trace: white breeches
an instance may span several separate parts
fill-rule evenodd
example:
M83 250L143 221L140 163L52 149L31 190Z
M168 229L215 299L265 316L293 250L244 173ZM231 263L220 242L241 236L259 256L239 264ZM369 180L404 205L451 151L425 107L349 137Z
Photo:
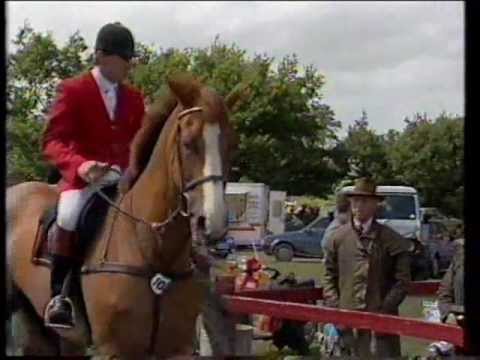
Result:
M78 189L68 190L61 193L59 199L57 211L57 225L66 230L71 231L75 231L80 215L81 211L95 191L94 186L88 184L84 189ZM106 175L101 178L95 185L99 187L115 184L119 181L120 176L117 172L109 171ZM117 166L113 166L113 168L119 169Z

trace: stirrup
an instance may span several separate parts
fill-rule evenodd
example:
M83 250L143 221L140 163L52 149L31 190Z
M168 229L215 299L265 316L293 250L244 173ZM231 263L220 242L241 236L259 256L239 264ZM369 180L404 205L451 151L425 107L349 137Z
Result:
M75 309L73 305L73 303L69 298L59 294L51 299L47 305L44 312L44 324L46 327L64 329L70 329L74 328L76 324L75 317ZM72 317L72 325L67 325L55 323L51 323L49 313L55 301L60 298L63 298L69 305L71 309Z

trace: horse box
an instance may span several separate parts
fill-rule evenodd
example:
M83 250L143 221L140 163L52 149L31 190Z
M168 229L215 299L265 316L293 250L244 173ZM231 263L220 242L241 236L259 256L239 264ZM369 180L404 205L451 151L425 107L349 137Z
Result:
M229 182L226 186L225 194L228 214L228 232L226 238L233 242L236 247L242 247L263 246L262 239L269 233L275 234L284 232L285 227L284 223L285 215L284 203L286 198L286 192L280 191L270 191L269 186L262 183L235 183Z

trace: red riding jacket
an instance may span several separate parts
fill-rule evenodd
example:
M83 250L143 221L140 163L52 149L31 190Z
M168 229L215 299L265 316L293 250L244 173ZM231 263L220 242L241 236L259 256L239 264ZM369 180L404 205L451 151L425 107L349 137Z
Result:
M62 81L59 86L57 97L51 108L43 141L43 151L47 160L59 169L63 180L60 186L60 190L81 189L88 184L77 175L77 168L84 162L90 160L105 162L111 165L117 165L123 170L128 166L129 152L129 146L134 136L141 126L145 110L143 96L139 91L125 84L119 85L117 104L117 109L114 121L110 119L98 86L92 74L89 72L80 76Z

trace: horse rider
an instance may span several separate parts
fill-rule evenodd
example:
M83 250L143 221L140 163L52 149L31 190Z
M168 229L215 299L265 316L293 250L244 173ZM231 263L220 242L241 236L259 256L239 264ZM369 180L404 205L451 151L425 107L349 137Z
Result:
M130 30L118 22L105 24L98 32L95 45L95 65L91 71L62 81L58 88L57 95L48 117L48 121L43 140L43 152L47 160L58 169L62 177L59 187L60 192L55 230L48 243L48 247L51 258L51 300L46 309L45 320L48 326L57 327L74 327L72 302L60 292L65 278L72 266L80 261L79 246L75 230L81 212L87 201L95 192L93 185L104 186L118 182L121 172L127 168L129 159L130 143L141 126L145 111L144 98L140 91L124 83L132 64L132 60L135 56L134 39Z

